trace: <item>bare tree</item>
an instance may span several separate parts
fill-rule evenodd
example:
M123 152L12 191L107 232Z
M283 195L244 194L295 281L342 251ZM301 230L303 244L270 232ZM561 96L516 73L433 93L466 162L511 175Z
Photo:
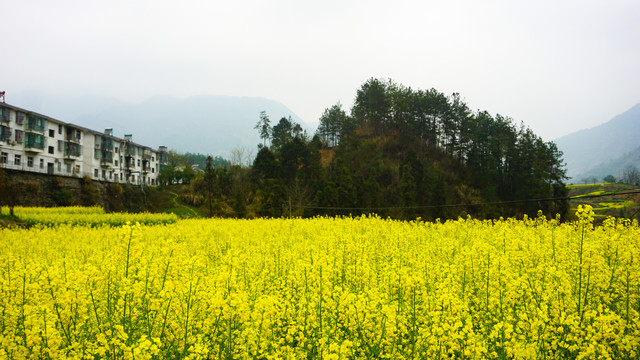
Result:
M233 165L243 167L250 167L253 161L253 150L242 147L237 147L231 151L230 156L230 163L233 167Z
M640 170L634 165L629 165L624 169L623 174L623 182L632 185L640 185Z

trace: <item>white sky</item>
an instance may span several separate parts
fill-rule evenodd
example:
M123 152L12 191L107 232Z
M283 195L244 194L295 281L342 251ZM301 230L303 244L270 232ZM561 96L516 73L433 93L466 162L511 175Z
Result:
M324 110L339 101L349 110L357 90L369 77L390 78L398 83L421 89L435 88L447 94L458 91L471 108L509 116L528 125L546 140L603 123L640 102L640 0L603 0L476 1L472 0L426 1L329 0L319 1L289 0L181 1L0 0L0 90L6 90L8 103L12 92L35 90L71 97L86 94L108 96L136 103L159 93L181 97L204 94L265 97L282 102L307 122L316 122Z

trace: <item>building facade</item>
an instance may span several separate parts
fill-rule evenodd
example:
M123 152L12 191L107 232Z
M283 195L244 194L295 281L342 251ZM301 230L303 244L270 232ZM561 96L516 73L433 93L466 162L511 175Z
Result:
M4 103L0 103L0 167L8 169L62 176L77 177L89 176L92 180L143 185L156 185L161 167L167 163L167 147L161 146L157 150L133 142L131 134L121 138L115 137L111 128L100 132L58 120Z

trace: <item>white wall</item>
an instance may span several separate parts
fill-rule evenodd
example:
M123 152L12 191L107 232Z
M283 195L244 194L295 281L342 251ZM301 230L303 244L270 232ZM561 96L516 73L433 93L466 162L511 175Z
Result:
M9 121L0 124L11 129L11 137L5 141L0 141L0 167L11 169L43 173L47 173L50 165L54 175L80 177L87 175L94 180L138 184L142 181L148 185L156 185L159 170L158 151L133 143L128 144L136 149L135 153L132 157L128 181L125 160L125 141L112 137L114 143L113 156L113 163L102 163L100 158L95 159L95 151L101 151L102 133L68 124L44 117L44 131L36 133L43 135L44 149L25 148L27 133L27 112L5 106L9 111ZM66 133L68 128L80 131L80 156L65 156ZM145 173L143 167L143 153L150 155L148 166ZM18 111L24 114L24 123L18 124L16 120ZM16 130L23 131L22 142L16 142ZM16 165L16 157L19 161Z

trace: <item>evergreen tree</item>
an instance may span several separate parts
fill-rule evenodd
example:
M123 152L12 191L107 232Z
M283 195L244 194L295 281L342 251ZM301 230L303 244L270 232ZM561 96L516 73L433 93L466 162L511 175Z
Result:
M328 147L333 147L338 145L341 137L345 132L346 128L348 125L348 121L346 113L342 110L342 106L339 102L330 108L325 109L320 119L320 122L316 133Z
M260 119L255 126L254 129L257 129L259 131L260 137L263 141L263 146L266 146L266 141L270 138L271 134L270 120L268 116L265 111L261 111L260 114Z
M351 114L347 114L338 103L324 110L315 138L309 140L300 125L285 116L272 128L265 112L256 126L263 141L251 169L231 165L228 172L229 186L224 196L238 215L258 214L264 216L331 214L356 214L373 211L383 216L430 219L452 217L468 214L487 217L510 216L526 214L534 217L540 208L548 216L567 212L564 166L561 153L554 144L545 142L524 126L516 127L510 118L482 111L472 112L459 94L446 95L434 89L415 90L389 80L369 79L357 91ZM497 205L451 207L449 203L503 202ZM310 210L314 205L324 208L349 208L349 211ZM559 198L554 201L531 199L546 199Z
M278 149L282 146L290 141L292 137L292 133L294 126L293 122L289 119L283 117L271 130L271 141L273 149Z
M207 197L208 213L209 217L213 217L213 190L215 183L215 172L213 166L213 159L210 155L207 158L205 170L205 177L204 177L206 189Z
M378 136L383 134L390 121L391 106L386 83L380 80L372 78L365 83L361 87L357 92L355 102L351 112L358 126L364 127L368 126L373 130L374 134Z

